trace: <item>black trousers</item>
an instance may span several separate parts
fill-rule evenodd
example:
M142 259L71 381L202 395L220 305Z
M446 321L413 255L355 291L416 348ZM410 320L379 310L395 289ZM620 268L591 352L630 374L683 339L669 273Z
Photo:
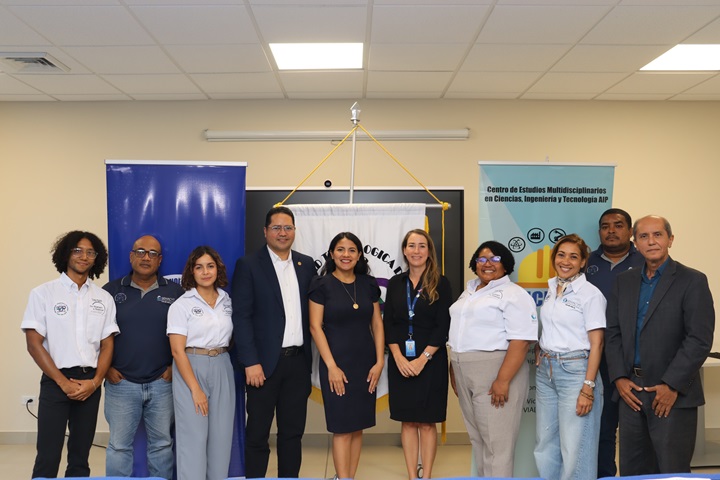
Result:
M643 403L639 412L633 411L621 398L619 404L620 476L646 475L660 473L690 473L690 465L695 445L697 425L697 408L672 408L668 417L657 417L652 410L652 401L655 396L654 392L635 392L636 397ZM635 383L642 386L638 379L633 377Z
M41 379L38 412L37 454L33 470L32 478L39 477L56 478L58 474L64 442L66 427L69 431L67 466L64 477L88 477L90 473L88 458L96 427L101 392L99 388L85 401L71 400L53 380L43 374ZM95 369L76 367L60 370L67 378L82 379L92 379L95 373Z
M247 413L245 457L246 478L261 478L266 476L270 451L268 442L273 418L276 414L277 434L278 478L298 478L302 459L302 437L305 429L308 397L311 390L310 374L304 356L301 352L294 356L281 356L274 372L259 389L247 385Z

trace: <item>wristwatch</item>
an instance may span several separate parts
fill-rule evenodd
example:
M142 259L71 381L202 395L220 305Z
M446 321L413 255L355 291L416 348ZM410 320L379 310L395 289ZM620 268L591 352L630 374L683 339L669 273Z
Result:
M425 351L423 351L423 353L427 359L428 361L432 360L432 356L429 352Z
M595 383L594 381L585 379L583 383L593 389L594 389L596 384Z

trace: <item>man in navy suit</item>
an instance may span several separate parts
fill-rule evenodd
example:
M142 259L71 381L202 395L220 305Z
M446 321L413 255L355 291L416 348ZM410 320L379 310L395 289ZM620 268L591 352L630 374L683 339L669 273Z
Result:
M659 216L647 216L635 222L633 233L636 247L645 259L644 267L632 269L619 275L610 296L607 309L606 352L610 378L614 382L621 400L619 409L620 441L620 474L624 476L663 473L688 473L694 449L697 426L697 407L705 403L699 371L712 347L715 317L712 297L706 276L671 259L668 253L674 238L669 221Z
M278 477L299 477L302 454L302 437L305 428L307 409L307 400L311 390L311 354L308 312L308 289L315 272L313 258L291 250L295 237L294 215L290 209L281 206L273 208L267 213L264 230L266 245L255 253L239 259L236 264L232 285L233 318L235 346L240 364L245 368L247 391L247 416L245 458L246 478L260 478L266 475L270 449L268 443L272 421L276 415L277 435Z

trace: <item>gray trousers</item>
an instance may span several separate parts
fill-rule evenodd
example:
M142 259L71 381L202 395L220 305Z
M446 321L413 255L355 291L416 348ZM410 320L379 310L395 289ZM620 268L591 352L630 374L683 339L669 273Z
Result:
M196 413L190 390L173 362L173 391L176 431L176 440L177 476L178 480L224 480L228 477L235 411L235 390L234 373L228 352L215 356L187 354L195 376L208 399L208 417Z
M502 408L496 408L491 405L491 397L488 393L505 357L506 351L456 353L451 351L451 362L455 378L459 402L466 427L471 441L473 453L477 466L477 475L481 477L513 477L514 449L518 437L523 405L527 397L529 381L529 367L525 361L511 382L509 387L508 400Z

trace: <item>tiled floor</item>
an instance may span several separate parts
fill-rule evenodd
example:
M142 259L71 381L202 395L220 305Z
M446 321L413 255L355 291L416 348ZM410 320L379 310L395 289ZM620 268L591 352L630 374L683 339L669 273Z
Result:
M359 469L357 475L358 480L407 480L405 470L402 449L398 446L365 446L362 451ZM0 480L29 480L35 453L34 445L0 445ZM439 445L434 471L434 477L444 477L467 476L470 469L470 447L465 445ZM334 475L332 460L329 448L317 447L305 447L304 452L303 464L300 477L309 478L328 478ZM105 471L105 449L94 447L91 451L90 462L92 475L103 475ZM272 451L268 476L277 474L274 450ZM720 468L693 469L693 473L720 473Z
M402 448L398 446L365 446L362 451L359 469L357 475L357 479L382 480L403 480L407 478L405 470ZM35 455L35 445L0 445L0 480L29 480ZM447 476L467 476L470 469L470 446L446 445L439 447L434 469L436 477ZM329 448L315 447L305 447L303 454L303 463L300 477L309 478L329 478L335 474ZM105 449L93 447L91 451L90 461L91 475L103 475L105 471ZM277 475L275 453L273 450L267 476Z

